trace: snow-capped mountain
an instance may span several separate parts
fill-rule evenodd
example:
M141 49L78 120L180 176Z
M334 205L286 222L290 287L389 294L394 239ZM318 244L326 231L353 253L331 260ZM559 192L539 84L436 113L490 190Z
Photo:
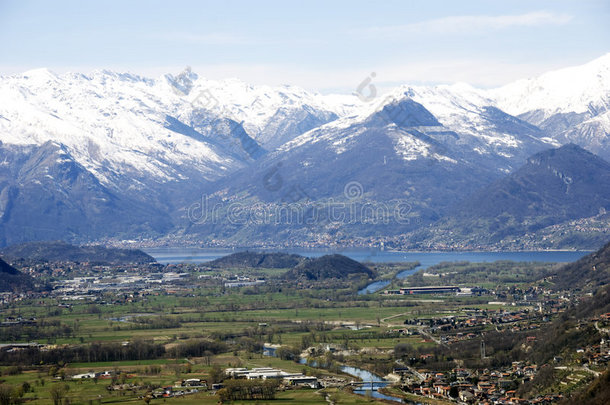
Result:
M521 80L487 92L488 96L495 100L495 104L501 109L543 129L548 135L562 144L575 143L608 159L610 158L610 90L610 53L583 65L566 68L546 73L534 78Z
M173 85L195 109L204 109L243 122L243 126L247 133L264 147L271 149L298 135L335 119L352 113L362 106L362 102L354 95L323 95L308 92L296 86L285 86L277 88L266 86L253 86L236 79L217 81L201 78L188 68L178 76L166 75L165 78Z
M14 145L0 144L0 244L4 245L26 240L47 239L90 240L109 234L129 236L138 233L142 235L159 235L172 230L172 224L167 212L169 207L151 198L134 198L127 193L104 186L97 178L70 155L66 147L49 141L41 145Z
M214 198L208 204L221 206L228 196L246 206L262 206L271 213L278 203L313 201L317 203L314 223L294 222L285 223L281 219L272 226L268 222L243 224L238 232L249 243L266 238L285 238L287 234L300 232L302 238L327 234L338 236L395 234L433 222L462 198L524 163L530 154L556 146L555 142L544 137L540 129L494 107L493 100L484 97L474 88L461 84L453 86L419 87L402 87L376 103L370 103L353 115L340 118L307 132L284 144L247 168L230 175L208 191ZM337 208L334 203L348 205L356 202L375 210L385 210L386 219L375 218L365 223L352 218L344 224L328 219L330 211ZM208 234L218 230L218 225L204 222L187 225L189 233ZM408 220L395 221L395 208L401 204L408 206ZM345 191L351 185L357 187L358 201L353 201ZM270 185L269 175L275 175L279 182ZM233 229L228 222L219 228ZM231 235L221 232L226 238Z
M489 91L490 96L495 97L498 107L513 115L518 115L538 110L543 114L541 118L545 119L559 113L585 113L608 109L610 105L610 53L581 66L570 67L545 73L537 77L517 81L496 89Z
M291 86L252 86L235 79L216 81L200 77L188 68L180 74L151 79L125 73L98 71L88 75L74 73L59 75L43 69L0 78L0 240L0 244L33 239L63 238L88 240L103 236L163 235L169 233L247 241L251 236L268 234L278 238L297 234L300 239L312 228L295 230L293 226L250 228L221 221L212 225L196 223L186 213L205 193L222 203L230 201L271 206L294 201L345 201L347 184L358 185L361 198L376 203L408 203L409 219L390 229L352 223L344 228L327 219L321 222L321 232L371 235L381 231L402 232L435 221L467 195L521 166L531 154L572 142L606 157L610 157L610 54L588 64L554 72L491 90L480 90L466 84L430 86L403 86L365 103L354 95L322 95ZM28 226L29 211L47 212L46 220L40 217ZM282 180L274 186L269 186L270 172ZM28 227L30 234L17 231Z
M104 184L115 184L124 172L129 172L140 180L151 177L160 182L185 180L193 169L206 180L213 180L243 166L247 160L260 156L263 150L251 138L274 143L278 139L294 136L314 126L327 122L346 110L346 106L329 106L321 95L311 95L297 88L252 87L235 80L216 82L199 78L188 70L176 77L170 75L154 80L128 74L100 71L88 76L80 74L55 75L44 68L0 79L0 130L3 142L20 145L41 145L49 140L65 146L77 161L89 170Z
M378 137L394 132L392 153L385 157L399 157L407 162L420 159L457 164L463 162L482 164L491 171L508 172L517 164L521 164L532 151L560 145L559 143L545 136L539 128L504 112L494 106L494 100L483 96L484 92L465 84L434 86L403 86L389 93L381 102L371 103L360 109L356 115L340 118L297 137L281 146L271 157L302 150L307 145L322 144L323 148L333 150L338 156L352 148L366 131L375 128L379 133Z
M155 212L169 218L206 184L251 164L273 146L349 111L351 106L336 101L342 97L325 97L293 87L248 86L236 80L217 82L200 78L188 70L176 76L167 75L155 80L129 74L100 70L89 75L75 74L56 75L44 68L17 75L0 78L0 147L4 157L0 163L6 169L4 181L0 182L0 215L3 231L27 239L80 235L86 238L105 233L100 228L117 230L123 223L127 233L134 230L124 216L111 214L104 204L109 201L142 212ZM40 212L44 210L55 227L34 225L31 233L10 231L23 225L23 212L16 210L17 206ZM52 158L32 159L45 151L45 156L54 156L58 150L57 162L68 160L84 174L77 176L82 187L74 187L71 182L62 182L61 169L70 179L75 176L65 165L54 166L54 174L46 173L54 162ZM80 232L75 222L91 225L95 211L100 215L100 226L89 226L90 232ZM82 195L84 189L97 190L106 197L88 200ZM48 194L52 183L57 181L58 198L40 199L41 195ZM151 232L165 232L167 226L149 226ZM85 207L74 204L77 200L90 201ZM49 209L54 202L64 210ZM5 236L5 243L17 241ZM40 209L36 210L35 201L40 201ZM350 95L344 99L358 99ZM41 179L29 174L37 173ZM38 163L41 167L31 170ZM140 214L129 218L141 218Z
M105 185L115 185L127 172L140 181L144 178L153 178L159 182L184 179L180 166L196 167L204 178L214 179L223 173L243 163L238 156L232 156L210 142L180 133L167 127L167 117L180 113L181 104L178 96L169 90L169 86L135 76L108 72L97 72L90 76L75 74L57 76L47 70L37 70L0 80L0 129L4 143L20 145L41 145L49 141L65 146L70 154Z

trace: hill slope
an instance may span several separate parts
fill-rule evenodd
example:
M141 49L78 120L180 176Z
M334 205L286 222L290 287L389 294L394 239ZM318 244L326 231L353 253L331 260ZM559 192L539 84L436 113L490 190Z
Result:
M32 288L34 284L30 276L23 274L0 258L0 292L19 291L28 290Z
M0 246L35 240L52 240L56 239L77 240L85 240L94 239L102 235L119 235L123 233L139 233L143 235L158 235L168 231L171 226L170 220L163 212L168 208L155 203L153 198L136 198L102 184L94 175L72 157L64 146L51 142L47 142L41 146L17 146L0 143L0 235Z
M596 252L586 256L575 262L566 265L557 270L554 280L557 289L581 289L586 288L595 290L598 287L606 286L610 284L610 243L608 243Z
M133 263L154 263L156 259L140 250L109 248L101 246L76 246L60 241L54 241L52 242L30 242L11 246L1 249L0 253L11 260L24 259L38 261L49 261L94 262L120 264Z
M365 275L369 278L373 278L374 274L372 270L358 262L342 255L334 254L312 259L306 259L290 271L284 274L283 278L292 280L303 279L315 281L319 281L332 278L341 279L346 278L354 274L360 274Z
M544 151L529 158L527 163L513 173L483 188L462 202L448 218L442 220L432 228L414 235L415 240L419 239L431 244L438 243L461 243L472 247L487 246L524 237L547 227L582 218L589 218L610 211L610 164L597 156L573 144L569 144L556 149Z
M588 64L554 72L493 90L477 89L465 84L397 87L385 97L363 102L356 96L320 95L293 87L252 86L237 80L212 81L198 76L188 69L180 74L152 79L126 73L98 71L88 75L74 73L56 75L43 68L0 79L0 246L26 241L59 239L81 243L110 238L117 240L166 238L176 244L193 240L216 245L263 246L271 244L351 243L356 239L398 237L448 215L459 201L524 164L529 155L571 142L609 159L610 153L610 54ZM211 204L221 207L213 223L200 223L201 215L191 215L190 209L200 207L209 195ZM312 202L287 221L282 218L285 203ZM236 204L247 208L250 219L230 218ZM347 185L355 185L355 193L346 193ZM332 211L342 207L352 207L336 215ZM301 220L313 211L313 222ZM278 181L269 184L272 173Z
M458 86L440 86L433 88L402 88L378 106L372 106L357 116L344 117L305 133L258 160L249 167L227 177L200 193L209 196L207 206L214 209L183 224L185 233L249 245L268 241L272 243L321 239L339 240L343 238L397 235L436 221L466 196L524 163L531 153L547 149L550 145L540 139L536 128L489 105L491 101L469 93L465 97L459 91L467 91Z
M542 129L547 135L563 144L575 143L606 159L610 159L610 53L583 65L571 67L545 73L537 77L514 82L500 88L488 91L489 97L493 98L499 108L524 120Z
M244 252L239 252L225 256L207 263L209 265L213 267L230 268L293 268L306 258L302 256L294 254L278 253L262 253L246 251Z

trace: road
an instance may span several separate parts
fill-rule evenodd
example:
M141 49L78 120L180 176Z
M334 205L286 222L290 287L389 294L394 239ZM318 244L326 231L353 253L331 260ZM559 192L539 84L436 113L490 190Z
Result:
M429 333L425 331L425 326L420 326L419 325L418 330L421 335L429 338L439 345L448 346L448 345L442 342L441 341L440 339L435 337Z
M602 373L590 369L585 365L581 367L556 366L555 369L559 370L578 371L582 371L587 372L592 374L596 377L599 377Z
M602 328L600 328L597 321L596 321L594 325L597 330L601 332L603 332L607 334L610 334L610 329Z

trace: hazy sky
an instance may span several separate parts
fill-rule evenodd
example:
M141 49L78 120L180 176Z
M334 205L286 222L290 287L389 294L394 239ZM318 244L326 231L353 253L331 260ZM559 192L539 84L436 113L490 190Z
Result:
M375 72L375 83L381 87L403 84L466 82L480 86L495 86L560 67L584 63L610 51L610 0L588 1L433 1L256 1L56 1L0 0L0 75L11 74L44 66L58 73L69 71L87 72L104 68L131 72L153 77L166 73L178 73L188 64L199 75L215 79L233 77L257 84L295 84L311 90L350 92L370 73Z

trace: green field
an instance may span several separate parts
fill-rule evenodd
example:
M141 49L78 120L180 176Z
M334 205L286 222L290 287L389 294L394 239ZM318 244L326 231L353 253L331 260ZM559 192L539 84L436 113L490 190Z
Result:
M444 295L424 296L388 296L381 294L356 295L358 286L341 283L330 285L321 283L309 288L297 287L273 280L286 269L257 269L243 274L271 276L271 282L264 286L224 289L217 282L199 281L197 270L193 274L193 282L168 293L153 292L140 294L106 293L94 301L71 301L59 298L43 297L11 303L0 308L3 317L37 318L36 326L0 328L3 343L37 341L56 351L71 348L107 347L115 352L123 350L122 358L103 361L104 356L87 362L88 354L77 356L78 360L71 362L61 358L30 364L26 362L1 367L3 386L10 387L29 404L50 404L52 389L66 383L69 388L66 394L70 404L125 403L145 403L143 398L159 387L172 385L187 378L213 379L214 367L275 367L286 371L318 376L347 377L338 371L337 364L349 364L383 373L391 371L393 359L389 353L398 345L405 345L415 350L431 350L437 345L433 340L419 334L409 335L401 333L406 320L439 318L446 316L465 317L471 310L495 310L505 307L487 302L496 299L489 297ZM372 399L334 388L322 390L303 389L279 391L273 404L325 404L327 398L339 404L354 404L376 402ZM290 351L293 360L304 348L336 345L338 354L319 357L320 361L330 361L325 369L310 367L288 359L261 356L263 342L280 345ZM451 281L479 281L490 284L490 278L479 267L461 264L454 267L443 265L431 271L453 274ZM182 397L154 399L150 403L218 404L218 396L206 391ZM393 279L397 272L413 264L393 264L375 268L380 278L392 279L396 289L405 283L417 284L429 280L418 275L405 281ZM116 382L128 384L118 391L109 391L110 380L71 380L76 373L114 371ZM508 265L501 265L500 279L515 281L510 286L526 286L527 267L520 266L511 274ZM143 355L135 360L129 348L144 344L163 352L158 355ZM209 342L210 348L204 353L172 357L171 353L187 350L201 342ZM537 275L550 267L535 265ZM261 400L233 402L264 404ZM31 389L22 389L27 381Z

